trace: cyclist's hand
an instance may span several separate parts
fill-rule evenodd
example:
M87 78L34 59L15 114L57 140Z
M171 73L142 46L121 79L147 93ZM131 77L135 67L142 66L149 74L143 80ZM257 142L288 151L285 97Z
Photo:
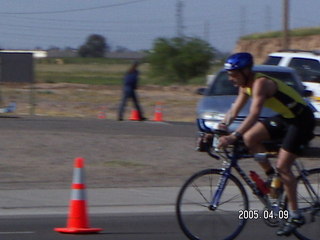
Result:
M219 130L223 130L227 132L228 130L228 126L224 123L222 122L218 124L218 128Z
M229 145L235 142L238 139L235 136L230 134L230 135L225 136L221 136L219 139L218 149L219 148L225 148Z

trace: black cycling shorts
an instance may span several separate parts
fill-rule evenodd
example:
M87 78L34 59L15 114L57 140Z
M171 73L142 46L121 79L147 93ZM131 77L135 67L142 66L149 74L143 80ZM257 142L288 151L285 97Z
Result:
M279 115L274 116L261 121L266 128L270 135L271 139L275 140L278 139L282 139L282 148L287 151L295 154L299 155L300 152L303 146L308 144L308 143L314 136L313 131L315 127L315 119L312 110L307 106L304 111L300 115L295 118L291 119L284 118L283 116Z

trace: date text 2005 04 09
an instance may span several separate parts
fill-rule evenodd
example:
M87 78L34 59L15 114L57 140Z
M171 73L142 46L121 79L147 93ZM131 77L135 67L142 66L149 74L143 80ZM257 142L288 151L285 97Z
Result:
M288 219L289 215L289 214L288 210L280 210L276 212L268 210L263 210L260 215L260 211L256 209L252 210L239 210L239 214L238 217L240 219L247 219L251 220L260 219Z

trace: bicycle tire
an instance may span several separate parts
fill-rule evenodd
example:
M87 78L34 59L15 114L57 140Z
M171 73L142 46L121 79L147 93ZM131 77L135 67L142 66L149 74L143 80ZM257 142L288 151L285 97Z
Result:
M296 229L294 234L298 239L305 240L314 240L319 239L320 233L319 224L320 226L320 202L316 202L312 201L311 196L307 191L305 186L302 181L302 177L298 175L297 180L297 199L299 208L302 212L306 219L306 223L302 226ZM307 178L313 186L316 193L319 198L320 194L320 168L317 168L308 170L308 174ZM311 217L311 210L318 210L314 216L314 222L311 222L312 218ZM316 236L318 237L311 237Z
M239 210L248 210L249 204L247 194L242 184L234 175L230 174L229 178L220 200L220 205L214 210L209 209L210 203L222 173L222 169L206 169L194 174L184 183L179 192L176 203L176 214L180 228L187 237L192 240L202 240L223 239L230 240L235 238L242 230L246 223L246 219L239 219Z

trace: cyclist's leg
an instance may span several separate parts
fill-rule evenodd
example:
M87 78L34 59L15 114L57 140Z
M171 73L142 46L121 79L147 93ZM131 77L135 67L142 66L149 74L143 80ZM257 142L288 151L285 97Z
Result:
M287 131L283 139L282 146L281 150L280 150L277 162L277 168L283 181L286 193L288 198L289 206L290 210L294 211L298 209L296 197L296 180L292 172L291 168L294 161L300 153L301 146L309 141L309 135L312 135L313 126L312 125L313 121L309 121L308 116L306 116L306 119L297 119L296 121L288 122L289 126L287 127Z
M281 147L279 153L277 162L276 167L280 175L288 198L289 208L290 210L295 211L296 211L298 207L297 207L296 186L296 179L291 169L293 163L297 156L296 154L289 152Z
M302 214L298 211L297 198L297 182L295 177L291 169L293 163L297 155L289 152L282 148L280 150L277 162L277 168L283 183L287 198L289 207L289 218L285 224L277 231L277 235L282 236L289 236L295 229L299 227L305 223L305 219Z
M270 139L270 136L268 131L265 127L261 122L258 122L244 134L243 138L246 145L252 153L257 153L265 151L265 146L264 148L263 142Z
M299 154L301 145L306 143L308 140L307 136L312 129L304 123L303 119L297 119L293 121L288 121L289 125L286 133L282 143L282 147L279 153L277 164L277 168L284 185L284 188L287 196L290 213L289 218L287 222L277 233L279 235L289 235L298 227L304 224L305 220L301 213L298 211L297 196L297 185L296 180L292 172L291 168L294 161ZM305 122L309 122L307 116Z
M264 141L269 140L270 140L270 136L269 132L263 123L259 122L257 122L254 126L245 133L243 137L245 144L248 148L251 153L253 154L266 152L266 148L263 144ZM263 162L259 162L260 166L263 168L266 173L273 170L272 166L268 160L266 159L267 160Z

